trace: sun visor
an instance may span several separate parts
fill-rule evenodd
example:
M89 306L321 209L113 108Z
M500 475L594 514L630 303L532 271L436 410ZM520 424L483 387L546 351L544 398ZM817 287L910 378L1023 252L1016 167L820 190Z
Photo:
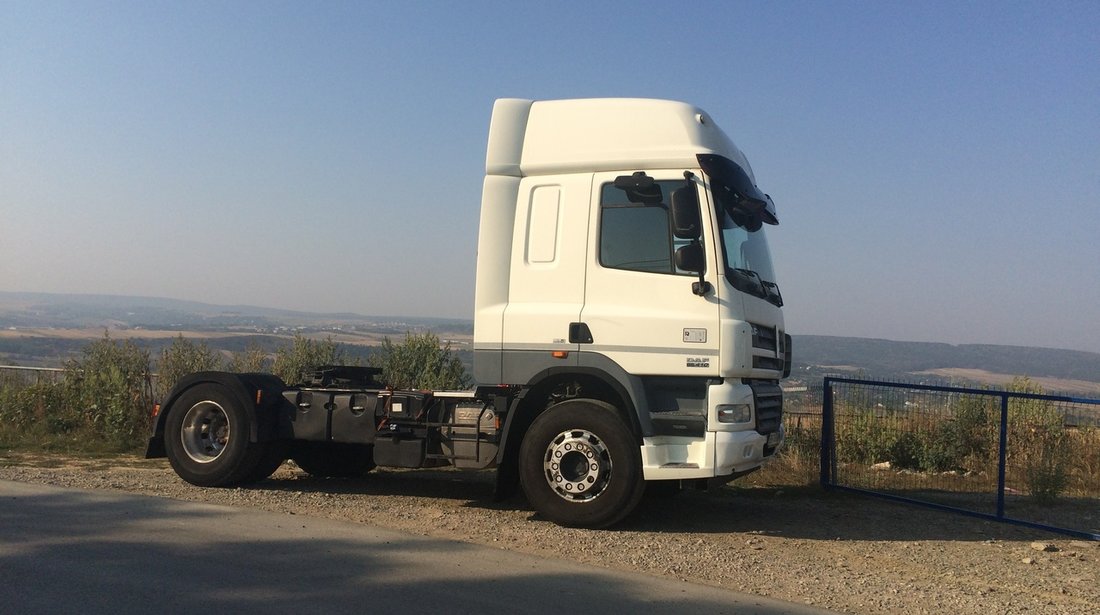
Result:
M742 167L724 156L713 154L698 154L697 158L702 169L711 180L712 190L717 200L725 207L736 209L759 219L763 222L774 225L778 224L774 203L768 195L761 192L754 184Z

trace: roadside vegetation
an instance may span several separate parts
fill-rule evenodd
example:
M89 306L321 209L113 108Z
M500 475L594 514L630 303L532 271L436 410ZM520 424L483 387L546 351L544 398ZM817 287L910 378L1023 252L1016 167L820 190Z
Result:
M68 360L60 372L20 372L0 370L0 448L87 454L141 453L148 439L153 404L165 398L177 381L188 373L211 370L273 373L288 383L299 383L318 367L331 364L359 364L359 358L350 358L343 346L329 339L315 340L298 335L271 353L252 345L239 352L224 353L180 335L156 357L127 340L112 339L106 334L100 339L87 344L76 359ZM400 344L386 339L381 347L367 358L369 364L383 368L383 381L387 386L440 389L466 387L470 379L456 354L433 333L408 333Z
M316 340L299 335L270 352L252 344L238 352L222 352L180 335L156 357L127 340L112 339L107 334L84 347L78 357L66 362L62 371L52 373L0 371L0 448L90 454L134 453L142 451L149 433L151 409L185 374L208 370L273 373L288 383L300 383L320 365L362 363L331 339ZM888 475L908 487L918 483L944 490L973 491L978 483L997 476L1000 410L996 397L968 395L952 398L935 409L917 406L889 408L873 399L850 400L836 416L837 464L879 486ZM1049 501L1064 496L1100 498L1100 427L1069 424L1063 409L1048 401L1012 398L1009 403L1007 482L1036 501ZM393 388L464 389L472 383L457 355L433 333L407 333L402 341L387 340L366 358L366 364L383 369L382 381ZM816 485L820 473L821 396L812 394L789 397L785 414L786 443L777 460L750 479L746 484ZM1042 393L1039 385L1020 377L1007 390L1024 393Z
M924 398L897 408L871 397L846 399L836 407L836 462L847 483L879 490L965 492L995 491L999 464L1001 407L999 398L992 395L962 395L936 400ZM1045 399L1009 398L1006 440L1006 494L1027 495L1034 503L1048 503L1060 497L1100 498L1100 427L1071 419L1066 408ZM766 469L761 478L773 482L779 475L792 484L816 484L820 470L821 419L819 398L814 412L788 412L785 418L786 443L776 463ZM1008 392L1042 394L1042 387L1021 376L1005 388Z

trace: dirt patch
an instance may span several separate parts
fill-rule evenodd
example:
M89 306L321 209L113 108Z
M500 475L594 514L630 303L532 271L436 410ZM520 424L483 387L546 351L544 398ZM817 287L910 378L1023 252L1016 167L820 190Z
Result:
M310 478L288 462L271 478L248 488L209 489L190 486L176 477L164 460L149 461L134 457L78 458L52 455L0 454L0 479L94 489L105 489L367 523L417 534L447 538L618 569L649 573L853 613L1093 613L1100 599L1100 543L1076 541L1043 532L845 494L825 493L813 488L726 487L705 492L686 491L675 497L647 499L627 521L610 531L563 529L538 517L521 497L500 503L492 500L493 474L451 471L377 471L359 480L321 480Z

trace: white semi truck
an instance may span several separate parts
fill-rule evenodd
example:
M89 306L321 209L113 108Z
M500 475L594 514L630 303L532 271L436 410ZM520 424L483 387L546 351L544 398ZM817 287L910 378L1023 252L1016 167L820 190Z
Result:
M567 526L606 527L631 513L646 488L723 482L757 470L783 443L781 379L790 373L791 351L764 228L778 223L772 200L757 188L748 160L705 112L685 103L646 99L500 100L494 104L489 133L480 220L475 294L474 391L394 391L379 384L371 368L327 366L294 387L269 374L195 373L181 380L158 408L147 457L167 457L180 478L200 486L234 486L267 478L287 457L316 476L356 476L378 466L413 468L449 465L469 469L495 468L498 497L522 488L532 506L547 519Z

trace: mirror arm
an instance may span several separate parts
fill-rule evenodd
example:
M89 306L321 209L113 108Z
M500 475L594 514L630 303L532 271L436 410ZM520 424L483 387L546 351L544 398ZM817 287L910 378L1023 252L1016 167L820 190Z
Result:
M692 282L692 290L693 294L701 297L706 295L708 293L713 289L712 285L706 281ZM702 274L699 276L702 277Z
M702 270L698 272L698 281L692 283L692 292L697 296L704 296L713 290L713 286L705 280L705 272ZM690 187L695 176L691 171L685 170L683 174L685 180ZM692 245L701 246L699 239L697 238L692 240Z
M706 281L704 276L705 272L701 270L697 273L699 277L698 281L692 283L692 293L701 297L712 291L713 287L710 283ZM689 186L695 176L690 170L685 170L683 175ZM700 245L699 239L694 239L691 244Z
M698 273L698 281L692 283L692 292L697 296L704 296L713 290L713 286L705 280L705 251L704 253L704 266ZM701 249L701 244L698 239L692 241L692 245L699 246Z

